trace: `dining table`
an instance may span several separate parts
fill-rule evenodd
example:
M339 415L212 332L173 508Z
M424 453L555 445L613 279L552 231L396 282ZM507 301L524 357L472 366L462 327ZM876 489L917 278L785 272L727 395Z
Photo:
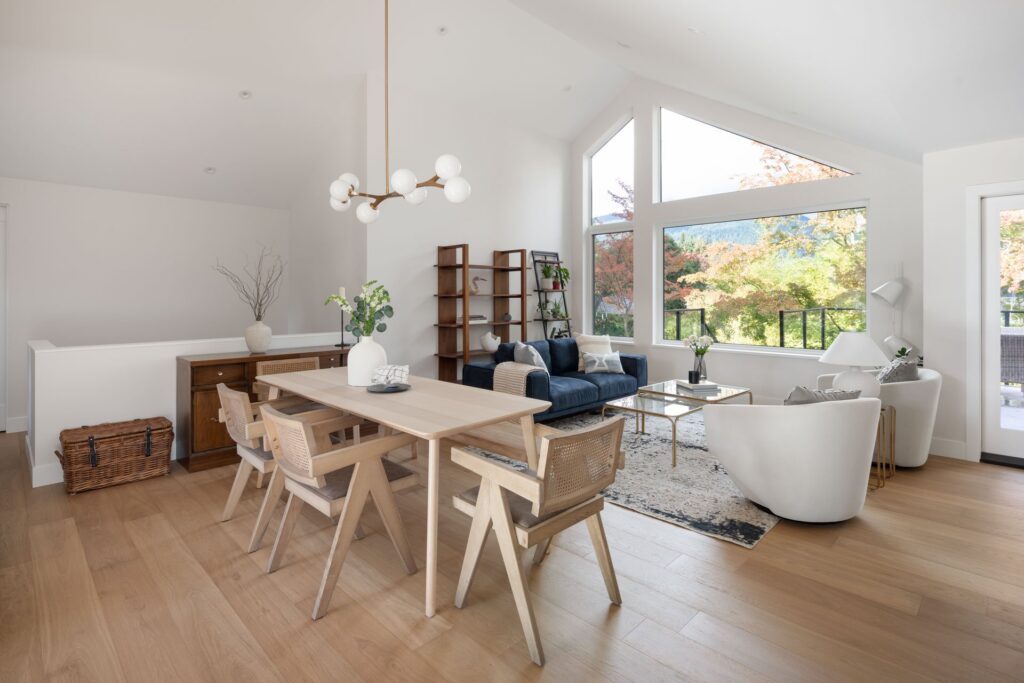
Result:
M534 431L534 415L549 409L550 402L411 375L408 379L409 390L393 393L370 393L365 386L349 386L346 367L258 376L256 380L266 384L405 434L413 435L428 442L425 615L430 618L436 613L437 557L440 465L442 440L483 427L507 421L518 421L521 428L528 461L536 464L537 458Z

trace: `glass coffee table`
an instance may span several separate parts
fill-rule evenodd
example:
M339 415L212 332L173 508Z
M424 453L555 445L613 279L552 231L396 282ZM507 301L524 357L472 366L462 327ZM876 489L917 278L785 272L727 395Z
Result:
M678 420L700 410L707 404L722 402L744 396L748 396L748 400L752 405L752 392L748 388L726 385L718 385L718 392L699 396L681 386L681 381L669 380L641 387L636 395L613 400L606 403L602 408L602 416L609 410L628 412L635 414L636 430L640 433L645 433L647 416L663 418L670 421L672 432L672 467L677 465L677 426Z

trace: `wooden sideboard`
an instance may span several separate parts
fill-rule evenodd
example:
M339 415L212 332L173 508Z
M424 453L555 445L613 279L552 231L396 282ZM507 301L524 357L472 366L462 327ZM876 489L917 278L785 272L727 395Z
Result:
M320 368L344 366L349 347L343 348L324 346L281 350L258 354L244 352L183 356L177 357L176 442L179 462L190 472L217 467L238 462L235 445L223 424L218 421L219 399L215 385L223 382L232 388L249 391L253 400L252 387L256 374L256 364L260 361L316 356L320 358Z

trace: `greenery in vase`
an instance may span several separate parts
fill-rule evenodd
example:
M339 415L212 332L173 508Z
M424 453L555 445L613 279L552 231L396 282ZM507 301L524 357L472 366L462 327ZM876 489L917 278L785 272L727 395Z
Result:
M331 295L325 301L325 305L334 302L351 317L344 329L349 332L358 339L364 336L372 336L375 331L381 333L386 332L387 326L385 319L393 317L394 311L390 303L390 295L383 285L378 284L376 280L372 280L363 285L361 293L353 298L351 304L346 298L339 295Z
M909 357L909 349L906 347L901 347L895 354L895 358L905 358Z
M554 278L556 270L551 264L543 264L541 270L543 278Z
M696 356L702 356L706 354L714 342L713 338L707 335L698 336L696 335L690 335L683 340L685 344L691 348Z

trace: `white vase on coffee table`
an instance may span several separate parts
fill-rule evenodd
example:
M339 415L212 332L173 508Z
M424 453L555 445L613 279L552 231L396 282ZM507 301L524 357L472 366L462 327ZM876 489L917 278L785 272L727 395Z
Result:
M369 386L373 384L373 373L379 367L387 364L386 350L369 335L360 337L358 343L353 346L347 357L347 367L348 385L353 386Z
M260 320L258 320L246 328L244 335L246 344L250 352L256 354L261 353L265 353L270 347L272 339L272 329Z

